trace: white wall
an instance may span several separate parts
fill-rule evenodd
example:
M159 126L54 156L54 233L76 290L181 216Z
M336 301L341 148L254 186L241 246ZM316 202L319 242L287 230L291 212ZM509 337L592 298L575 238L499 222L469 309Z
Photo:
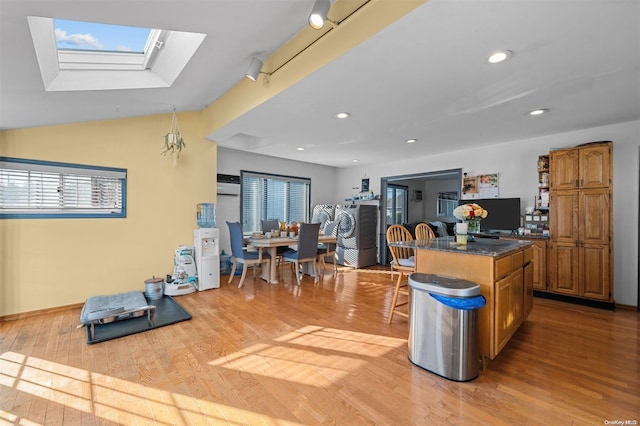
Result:
M636 306L638 291L638 233L640 120L615 125L598 127L579 131L551 135L537 138L487 146L466 151L415 157L405 160L338 169L333 202L338 202L351 194L351 187L359 185L361 177L366 173L371 178L370 185L375 194L380 193L380 178L385 177L461 168L470 175L499 173L500 197L520 197L522 206L530 205L537 192L537 156L548 153L550 149L568 147L595 141L610 140L614 142L614 181L613 204L614 236L614 297L617 303Z
M334 189L336 185L336 168L308 163L284 159L225 148L218 147L217 155L218 161L217 167L220 174L239 175L242 170L307 178L311 179L311 205L332 203L334 199ZM226 253L230 253L229 232L225 221L240 221L240 196L218 195L216 209L216 226L220 229L221 239L221 247ZM357 185L351 186L360 186L360 179Z
M457 178L454 180L437 180L429 181L426 185L424 193L425 193L425 214L423 219L433 221L454 222L457 220L452 216L437 217L437 207L438 193L443 192L451 192L458 191L460 196L461 194Z
M639 186L640 120L616 125L597 127L580 131L558 134L467 150L463 154L456 152L412 158L407 160L338 169L254 154L223 148L218 148L218 173L238 175L241 169L312 178L312 204L343 204L353 193L353 187L359 187L364 174L370 177L370 188L377 195L380 191L380 178L460 168L471 175L490 173L499 173L500 197L521 197L523 208L532 203L537 191L537 156L549 153L549 149L568 147L594 141L609 140L614 141L614 184L613 207L614 231L614 297L617 303L636 306L638 294L638 232ZM224 220L239 220L239 197L218 196L217 215L217 226L221 228L222 248L229 253L228 232Z

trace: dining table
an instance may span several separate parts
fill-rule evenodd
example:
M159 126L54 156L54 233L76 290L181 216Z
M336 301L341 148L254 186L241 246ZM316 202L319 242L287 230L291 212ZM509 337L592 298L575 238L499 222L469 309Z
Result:
M268 238L263 235L261 236L252 236L247 239L247 244L256 248L259 250L266 250L271 257L270 268L268 276L262 276L263 279L272 284L278 284L276 259L278 247L296 246L298 241L297 236L293 237L274 237ZM332 235L324 235L320 234L318 239L318 243L331 244L337 244L337 237Z

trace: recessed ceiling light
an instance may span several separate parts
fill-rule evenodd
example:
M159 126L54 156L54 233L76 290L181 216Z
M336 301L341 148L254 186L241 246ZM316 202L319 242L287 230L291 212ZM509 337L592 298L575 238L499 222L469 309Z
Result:
M417 139L407 139L406 142L407 143L409 144L414 143L418 141Z
M502 51L497 51L493 53L488 57L487 61L492 64L494 64L506 61L506 60L510 59L513 54L511 51L507 50L500 50Z
M360 161L357 159L353 159L352 161L353 163L357 163Z
M335 117L339 119L345 119L350 117L351 115L350 113L346 112L340 112L336 114L335 113Z
M535 116L543 114L549 112L549 109L535 109L537 110L533 110L527 113L528 115Z
M298 147L297 150L299 151L303 151L306 149L303 147Z

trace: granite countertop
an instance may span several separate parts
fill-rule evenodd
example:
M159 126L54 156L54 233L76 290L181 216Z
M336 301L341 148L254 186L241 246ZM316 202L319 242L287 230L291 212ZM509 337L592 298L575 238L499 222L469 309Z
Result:
M495 257L499 257L532 245L532 241L522 240L508 240L477 238L465 245L460 245L456 243L454 237L445 237L431 240L415 240L404 242L391 243L390 245L404 247L419 249L450 252L464 254L469 254Z
M531 234L533 235L510 235L500 236L500 238L516 239L529 240L548 240L551 238L548 236L541 235L535 234Z

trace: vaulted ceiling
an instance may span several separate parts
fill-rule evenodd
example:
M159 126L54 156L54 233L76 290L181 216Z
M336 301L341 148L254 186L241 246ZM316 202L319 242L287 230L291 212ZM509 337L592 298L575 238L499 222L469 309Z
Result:
M206 136L224 147L340 167L349 167L356 158L364 165L402 156L418 156L569 131L640 119L640 2L627 0L555 1L527 0L430 0L307 77ZM0 0L0 130L167 113L175 106L178 111L203 110L240 82L253 55L264 59L306 27L313 0L112 1ZM39 16L206 33L207 37L172 87L157 89L63 92L45 92L27 23L27 16ZM513 51L511 59L498 65L485 62L490 53L501 48ZM550 112L533 118L525 113L540 107ZM333 116L344 110L352 116L340 121ZM339 0L332 5L349 4L350 0ZM411 145L404 142L410 138L418 140ZM394 0L370 0L374 4Z

